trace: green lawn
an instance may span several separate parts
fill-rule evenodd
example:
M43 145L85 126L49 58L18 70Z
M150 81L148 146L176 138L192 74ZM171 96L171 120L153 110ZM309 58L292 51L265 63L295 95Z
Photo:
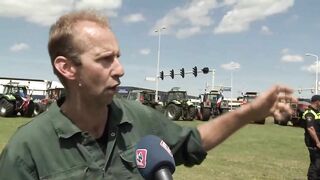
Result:
M174 177L176 180L191 179L205 179L228 179L233 180L237 179L241 180L246 179L266 179L270 180L291 179L306 179L306 176L309 163L309 159L307 150L304 144L304 129L295 127L274 125L269 118L265 125L250 124L237 132L223 143L209 152L206 159L201 165L190 168L179 166L175 172ZM193 126L197 123L191 122L177 122L182 125Z
M307 151L304 145L303 137L304 129L287 126L288 127L275 125L269 120L265 125L250 124L243 128L228 139L225 142L209 152L206 159L201 165L191 168L187 168L183 166L178 166L174 175L174 180L180 180L189 179L193 180L222 179L238 180L247 179L266 179L270 180L287 179L306 179L306 175L309 161ZM19 118L0 118L0 151L3 149L9 138L20 125L28 122L31 119ZM191 121L185 122L179 121L176 123L187 126L195 126L202 121Z
M16 117L6 118L0 117L0 152L8 141L11 136L19 126L28 122L32 119L30 118L24 118Z

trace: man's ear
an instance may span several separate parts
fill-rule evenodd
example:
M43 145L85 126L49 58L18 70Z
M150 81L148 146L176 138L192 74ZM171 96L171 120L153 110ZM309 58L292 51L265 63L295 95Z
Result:
M67 79L72 80L76 79L76 68L74 64L73 64L70 59L69 61L66 57L62 56L58 56L54 61L54 65L57 71Z

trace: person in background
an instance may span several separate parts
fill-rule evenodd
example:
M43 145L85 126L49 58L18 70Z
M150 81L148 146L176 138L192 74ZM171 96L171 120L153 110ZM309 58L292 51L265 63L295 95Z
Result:
M283 86L275 85L260 96L251 104L220 116L213 121L209 121L193 128L189 127L183 127L169 120L161 113L151 108L145 107L139 103L114 97L120 84L120 79L124 74L124 70L120 60L120 51L119 46L106 18L97 12L88 10L82 10L68 13L60 17L50 30L48 48L53 70L65 87L66 96L51 105L48 111L36 117L31 121L17 130L3 150L0 157L0 179L21 179L25 180L32 179L143 179L134 163L135 147L141 138L151 134L159 137L166 142L172 151L176 164L189 166L198 165L205 159L207 152L215 147L243 126L256 119L261 119L271 115L281 119L284 115L292 112L288 104L282 102L295 101L290 88Z
M308 176L308 180L319 180L320 178L320 110L319 112L320 106L320 95L313 95L311 99L311 104L305 112L304 112L302 117L305 122L305 143L309 151L310 163L307 176Z

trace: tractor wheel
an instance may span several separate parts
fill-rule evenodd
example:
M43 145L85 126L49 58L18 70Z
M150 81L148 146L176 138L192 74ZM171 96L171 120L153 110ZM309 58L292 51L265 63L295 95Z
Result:
M288 121L286 120L281 120L280 122L279 120L279 125L283 126L287 126L288 125Z
M202 119L200 120L207 121L210 119L211 115L211 109L209 108L203 108L201 109Z
M44 112L44 108L41 104L37 103L34 103L34 107L33 114L32 116L36 116L43 112Z
M6 117L11 116L13 115L14 111L14 104L13 104L5 99L3 98L4 99L0 99L0 116Z
M196 116L197 110L194 106L189 106L187 112L187 116L186 114L185 120L194 120Z
M155 109L162 113L164 113L164 109L162 105L158 104L159 105L155 105Z
M300 123L299 118L292 118L291 121L293 126L299 126Z
M169 119L174 120L178 120L180 117L182 113L182 111L180 107L174 104L169 104L166 109L166 115Z
M32 117L34 113L35 107L35 103L32 101L30 101L28 107L25 112L22 113L22 116L27 117Z

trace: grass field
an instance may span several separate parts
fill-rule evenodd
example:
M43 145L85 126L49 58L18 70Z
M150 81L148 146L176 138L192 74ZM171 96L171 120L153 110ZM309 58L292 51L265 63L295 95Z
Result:
M225 180L262 179L268 180L295 179L306 179L306 175L309 162L307 150L304 145L303 137L304 129L298 128L273 125L269 119L265 125L250 124L243 128L228 139L225 142L209 152L206 159L201 165L190 168L182 166L177 167L174 177L175 180L184 180L186 179L193 180L221 179ZM17 118L0 118L0 152L18 126L29 121L31 119ZM176 123L186 126L194 126L203 122L198 121L184 122L180 121Z

